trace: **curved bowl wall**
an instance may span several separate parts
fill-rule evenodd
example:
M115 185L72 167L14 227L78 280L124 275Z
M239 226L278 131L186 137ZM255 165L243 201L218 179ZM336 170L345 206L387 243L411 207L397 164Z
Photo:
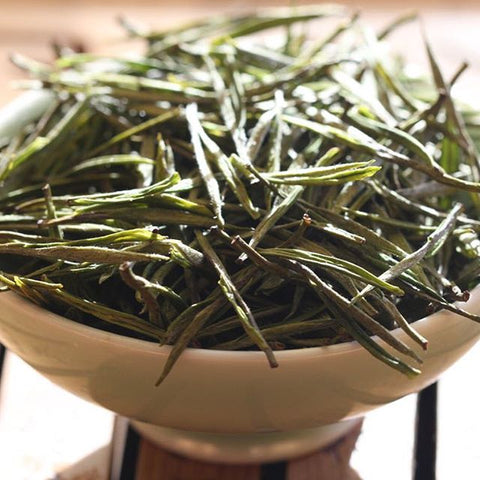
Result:
M70 392L125 416L148 423L186 430L223 433L286 431L314 427L361 415L374 408L419 390L429 384L473 346L480 335L480 325L450 312L440 311L415 323L415 328L429 340L429 349L421 354L424 359L421 376L411 379L378 361L355 342L330 346L277 352L278 368L270 369L262 352L234 352L187 349L162 385L154 386L168 355L170 347L108 333L79 324L42 309L9 291L0 295L0 341L42 374ZM465 308L473 312L480 312L480 288L476 288ZM394 334L409 343L404 333L397 329Z

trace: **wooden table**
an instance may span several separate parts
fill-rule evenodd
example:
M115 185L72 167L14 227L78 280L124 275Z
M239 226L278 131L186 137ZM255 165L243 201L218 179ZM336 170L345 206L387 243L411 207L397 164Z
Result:
M165 464L176 465L178 479L195 478L179 472L192 465L164 452L153 455L152 445L145 441L140 442L121 419L116 420L111 413L80 400L52 385L13 355L7 354L0 392L0 478L11 480L107 480L145 478L166 479L160 472ZM112 19L118 13L159 26L195 16L249 8L248 2L236 2L226 5L222 2L190 1L186 4L163 7L152 1L130 2L97 1L89 0L81 2L29 1L4 2L0 0L0 106L16 94L7 85L20 74L6 60L7 52L17 51L42 60L49 60L49 44L51 40L83 45L89 49L108 52L123 48L122 32ZM476 414L480 393L476 379L480 350L478 346L443 377L439 387L439 426L437 478L441 480L477 478L480 466L477 436L480 431L480 419ZM364 480L404 480L412 477L416 396L409 396L367 416L351 460L352 466ZM471 73L463 79L459 87L475 99L480 71L479 39L480 7L476 1L441 2L430 0L424 3L425 21L431 39L447 71L452 71L465 58L471 59ZM321 476L320 464L327 467L333 449L289 464L263 467L263 478L281 479L280 473L291 480L335 479L332 475ZM419 4L408 0L394 6L365 1L366 15L374 25L378 25L398 12ZM411 25L395 36L395 43L409 52L410 58L421 63L425 60L423 50L405 48L405 42L419 44L418 29ZM358 432L354 433L336 448L345 467ZM255 479L251 470L245 470L244 478ZM205 478L217 479L211 472L205 472ZM146 471L156 473L155 477L144 476Z
M245 11L257 6L280 4L273 0L222 2L218 0L189 0L171 5L152 0L92 0L74 1L46 0L39 2L32 0L0 0L0 106L16 93L11 87L11 80L22 74L8 61L8 55L15 51L43 61L51 58L51 45L53 41L82 45L90 50L106 52L122 51L125 45L131 50L131 43L125 42L124 32L115 20L119 14L146 24L161 27L198 17L228 12ZM392 0L387 2L379 0L346 0L341 3L363 9L365 18L374 26L379 26L406 11L417 10L421 12L431 41L436 47L436 51L447 71L453 71L465 58L471 61L471 73L462 79L459 88L471 90L476 88L475 75L480 75L480 63L478 51L478 26L480 19L480 6L477 0L425 0L421 1L407 0ZM425 63L425 52L417 46L421 44L419 25L412 25L403 28L399 33L393 36L394 43L415 62ZM405 41L416 48L406 48Z

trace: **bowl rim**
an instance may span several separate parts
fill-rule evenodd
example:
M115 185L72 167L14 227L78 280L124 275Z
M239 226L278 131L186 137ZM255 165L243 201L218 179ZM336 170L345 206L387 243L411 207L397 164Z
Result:
M140 351L144 353L162 356L168 355L173 347L169 345L161 345L157 342L135 338L99 329L86 324L75 321L55 313L32 302L14 291L8 291L0 294L0 308L4 294L10 301L18 304L19 309L33 316L41 315L43 320L71 333L105 344L112 344L130 351ZM294 358L299 359L304 357L319 356L332 356L359 351L364 349L356 340L332 345L281 350L273 351L278 361ZM220 358L224 361L227 360L236 361L260 360L265 361L265 353L259 350L222 350L188 347L182 353L181 357L193 360L208 360ZM460 316L457 314L443 309L411 323L417 327L425 327L439 317L447 315ZM396 337L407 338L405 332L399 327L389 332ZM480 301L480 284L471 290L471 298L478 297ZM376 335L371 337L382 342Z

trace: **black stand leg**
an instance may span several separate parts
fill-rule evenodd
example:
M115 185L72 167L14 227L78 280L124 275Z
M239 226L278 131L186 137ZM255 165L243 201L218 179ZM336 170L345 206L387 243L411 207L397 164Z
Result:
M271 463L262 465L261 470L261 480L285 480L286 478L287 462L277 462L275 463Z
M121 471L120 478L119 480L134 480L135 478L136 465L140 439L139 435L130 425L128 428L125 446L123 454L123 459Z
M436 382L419 393L417 400L414 459L414 480L435 480L436 476L436 460L437 438L437 384Z
M1 343L0 346L0 379L2 375L3 366L5 355L6 350L4 346Z

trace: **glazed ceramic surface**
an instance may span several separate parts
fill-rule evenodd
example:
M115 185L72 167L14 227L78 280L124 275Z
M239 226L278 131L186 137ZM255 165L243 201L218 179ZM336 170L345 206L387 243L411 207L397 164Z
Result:
M187 349L163 384L158 387L154 386L170 351L169 347L108 333L79 324L44 310L9 292L0 295L0 341L53 382L81 397L128 417L155 425L192 431L219 433L233 433L274 432L310 428L361 415L374 408L416 391L431 383L446 369L474 345L480 334L480 325L450 312L441 311L415 323L415 328L429 340L428 351L423 353L423 373L415 378L409 378L378 361L355 342L323 347L276 352L279 368L271 369L262 352L234 352ZM480 313L480 289L476 288L465 309ZM403 341L409 341L401 330L393 333Z

